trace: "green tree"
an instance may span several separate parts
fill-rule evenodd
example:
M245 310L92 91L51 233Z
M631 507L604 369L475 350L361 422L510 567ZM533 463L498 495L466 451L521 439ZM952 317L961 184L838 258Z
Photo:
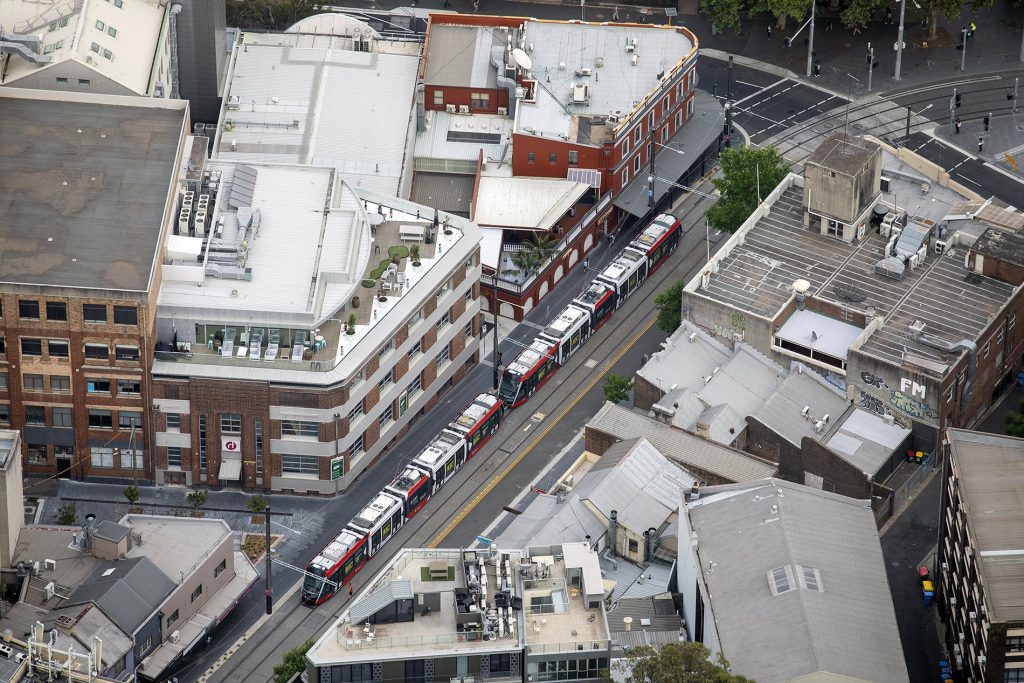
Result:
M680 280L655 296L654 302L657 310L657 322L659 329L670 334L678 328L681 322L681 304L684 281Z
M723 176L712 180L722 197L706 214L711 227L731 233L736 231L757 207L759 195L762 199L790 172L790 166L775 148L740 147L724 149L720 158Z
M288 650L285 654L282 663L274 667L275 683L287 683L296 674L302 673L306 668L306 654L313 645L315 641L310 639L298 647Z
M227 0L226 5L227 25L242 28L256 28L277 31L283 31L299 20L317 13L316 5L308 0Z
M123 491L123 495L128 501L130 505L135 505L140 498L140 491L138 487L133 485L126 487Z
M658 650L649 646L631 648L626 651L626 658L615 663L616 671L622 673L636 683L754 683L751 679L729 673L727 660L719 654L716 662L710 661L710 650L701 643L686 642L682 643L667 643ZM612 681L610 674L603 674L606 681Z
M257 495L251 498L250 498L247 504L248 509L254 514L263 514L268 506L268 502L265 496L261 495Z
M77 510L74 502L70 502L58 508L57 513L57 523L63 525L77 525Z
M1021 400L1018 406L1018 411L1012 411L1008 413L1005 419L1005 430L1007 435L1017 437L1024 437L1024 400Z
M741 29L740 16L746 9L745 0L702 0L701 5L701 10L718 30L722 31L729 29L738 34Z
M557 250L555 241L543 233L534 233L527 242L522 243L522 249L513 255L512 262L516 267L515 269L503 271L505 273L521 273L524 277L528 277L542 266Z
M927 19L929 28L926 41L935 41L938 37L938 25L937 21L940 11L947 19L954 20L960 17L964 8L968 9L971 15L976 15L980 9L988 8L994 6L995 0L971 0L963 4L957 0L921 0L920 4ZM857 24L866 25L874 14L889 5L889 0L851 0L840 16L847 27L851 27ZM912 26L917 23L917 17L911 15L913 8L907 8L906 26ZM1017 7L1021 6L1020 0L1014 0L1013 5Z
M611 373L606 378L603 387L603 393L606 400L618 403L627 399L631 388L630 378Z
M200 508L206 504L208 497L207 492L202 490L192 490L187 494L186 499L187 503L193 510L193 516L197 516Z
M811 7L811 0L756 0L753 4L752 11L759 12L765 11L771 13L776 19L776 27L780 30L785 30L788 18L798 21L809 15Z

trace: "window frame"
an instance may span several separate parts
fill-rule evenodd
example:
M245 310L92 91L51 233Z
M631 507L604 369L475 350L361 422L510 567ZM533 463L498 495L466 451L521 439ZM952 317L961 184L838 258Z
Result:
M66 375L49 375L50 391L57 393L71 393L71 377Z
M219 418L220 434L225 435L229 435L240 436L242 432L242 427L243 419L241 414L235 413L220 413Z
M88 428L92 429L113 430L113 411L109 409L89 408L87 413L88 417ZM93 421L96 417L96 422Z
M22 376L22 385L24 390L31 391L45 391L45 379L43 374L35 373L24 373Z
M108 320L107 308L106 304L83 303L82 308L83 322L91 324L107 324ZM95 316L101 308L102 310L102 319L95 317L90 317L90 315Z
M320 423L314 421L291 419L281 419L281 432L282 438L295 438L319 440L320 432Z
M138 326L138 306L118 305L113 305L113 321L115 325ZM132 321L128 322L119 320L119 316L122 317L126 316Z
M23 337L19 339L20 354L23 356L38 357L42 357L42 338ZM26 342L28 342L31 349L34 349L36 344L38 344L38 352L34 352L31 350L26 350Z
M100 360L109 361L110 350L108 345L96 342L88 342L84 344L84 358L87 360ZM103 355L95 355L99 353L99 349L103 350Z
M45 302L46 318L47 321L54 321L67 322L67 306L66 302L60 301L48 301Z
M47 356L53 358L70 358L70 343L68 340L54 339L47 339ZM58 350L63 346L63 353L58 352L54 353L54 347L55 343Z
M18 299L18 316L20 320L40 320L41 310L40 302L38 300L24 299ZM34 315L32 312L34 308Z

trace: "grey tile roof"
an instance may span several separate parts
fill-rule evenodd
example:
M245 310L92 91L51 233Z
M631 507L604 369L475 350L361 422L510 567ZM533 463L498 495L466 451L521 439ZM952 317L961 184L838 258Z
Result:
M588 534L593 539L598 539L607 532L606 522L595 515L577 495L572 494L558 504L556 496L541 494L533 497L528 506L518 515L510 523L494 541L500 548L514 548L534 546L556 545L567 542L584 542Z
M105 520L100 522L97 528L92 532L94 536L109 541L118 542L128 536L131 532L130 528Z
M412 188L412 201L433 208L465 217L469 215L473 196L474 182L474 176L454 174L432 173L417 172L414 176Z
M959 481L959 494L974 544L981 581L990 607L989 620L993 622L1024 620L1024 565L1020 561L1020 549L1024 547L1024 439L956 429L949 429L951 459Z
M837 423L852 406L849 401L816 372L803 369L791 373L781 382L772 396L750 414L794 445L800 446L803 438L807 437L818 440L827 435L828 431L814 432L814 425L827 414L831 425ZM810 407L807 417L801 414L805 407Z
M70 596L67 606L94 602L112 622L125 633L131 635L152 615L163 601L176 588L176 583L169 578L147 557L103 562L94 571Z
M722 649L735 672L755 678L760 683L779 683L817 672L881 683L902 683L908 679L874 516L867 501L859 501L777 479L705 488L700 499L688 504L686 513L698 540L696 563L701 570ZM803 587L794 580L795 589L773 595L769 580L771 570L789 566L796 580L802 576L801 567L818 571L821 591Z
M429 39L426 45L424 80L426 85L457 86L467 88L496 89L496 68L490 64L492 46L504 47L504 42L496 43L496 36L502 36L502 42L506 34L493 27L452 25L440 23L444 19L439 17L430 27Z
M587 427L623 440L644 436L664 456L685 468L706 472L728 481L750 481L772 476L778 471L774 464L738 450L714 443L665 424L625 407L607 401L594 417L587 423Z

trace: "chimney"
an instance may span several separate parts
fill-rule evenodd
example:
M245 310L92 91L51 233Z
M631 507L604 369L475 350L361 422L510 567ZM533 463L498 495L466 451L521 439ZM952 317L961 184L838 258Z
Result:
M610 512L609 533L609 546L614 556L617 555L617 528L618 524L617 519L617 510L613 510Z
M792 287L794 294L797 310L804 310L807 293L810 288L810 282L804 279L798 279L793 283Z
M649 564L652 560L653 556L656 531L654 528L650 528L644 532L645 540L645 562Z
M585 540L588 550L592 550L593 548L591 544L591 536L592 535L588 534L585 536Z
M626 632L631 632L631 626L633 618L628 616L623 618L624 627Z
M690 501L695 501L699 499L700 495L700 490L698 482L694 482L691 487L689 498Z

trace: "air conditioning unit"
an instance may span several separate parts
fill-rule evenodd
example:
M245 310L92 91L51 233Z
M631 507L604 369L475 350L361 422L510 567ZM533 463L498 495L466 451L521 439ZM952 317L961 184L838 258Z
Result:
M955 596L951 596L949 602L950 602L950 606L953 607L957 606L957 600Z
M933 250L935 255L941 255L945 252L947 243L943 240L936 240L934 244Z
M506 116L508 115L508 111L507 107L498 107L497 110L497 114L500 116Z
M454 113L457 111L456 106L457 105L451 104L447 104L446 107L446 112L450 113Z
M170 642L173 644L179 644L180 640L180 630L175 630L170 636Z
M238 110L240 107L240 99L238 95L231 95L228 100L227 107L228 110Z
M47 600L53 598L55 593L55 583L51 581L47 583L44 589L45 595Z
M973 611L969 612L969 620L973 622L977 620L977 612Z
M44 569L48 571L52 571L56 569L56 561L52 559L44 559Z
M881 176L880 183L880 191L889 194L892 180L885 176Z
M895 423L895 419L893 415L889 414L885 414L884 416L883 414L883 422L888 425L892 425Z
M458 110L459 114L468 114L470 113L469 106L467 105L459 105Z
M979 667L984 668L987 662L987 657L984 655L978 655L977 660Z

